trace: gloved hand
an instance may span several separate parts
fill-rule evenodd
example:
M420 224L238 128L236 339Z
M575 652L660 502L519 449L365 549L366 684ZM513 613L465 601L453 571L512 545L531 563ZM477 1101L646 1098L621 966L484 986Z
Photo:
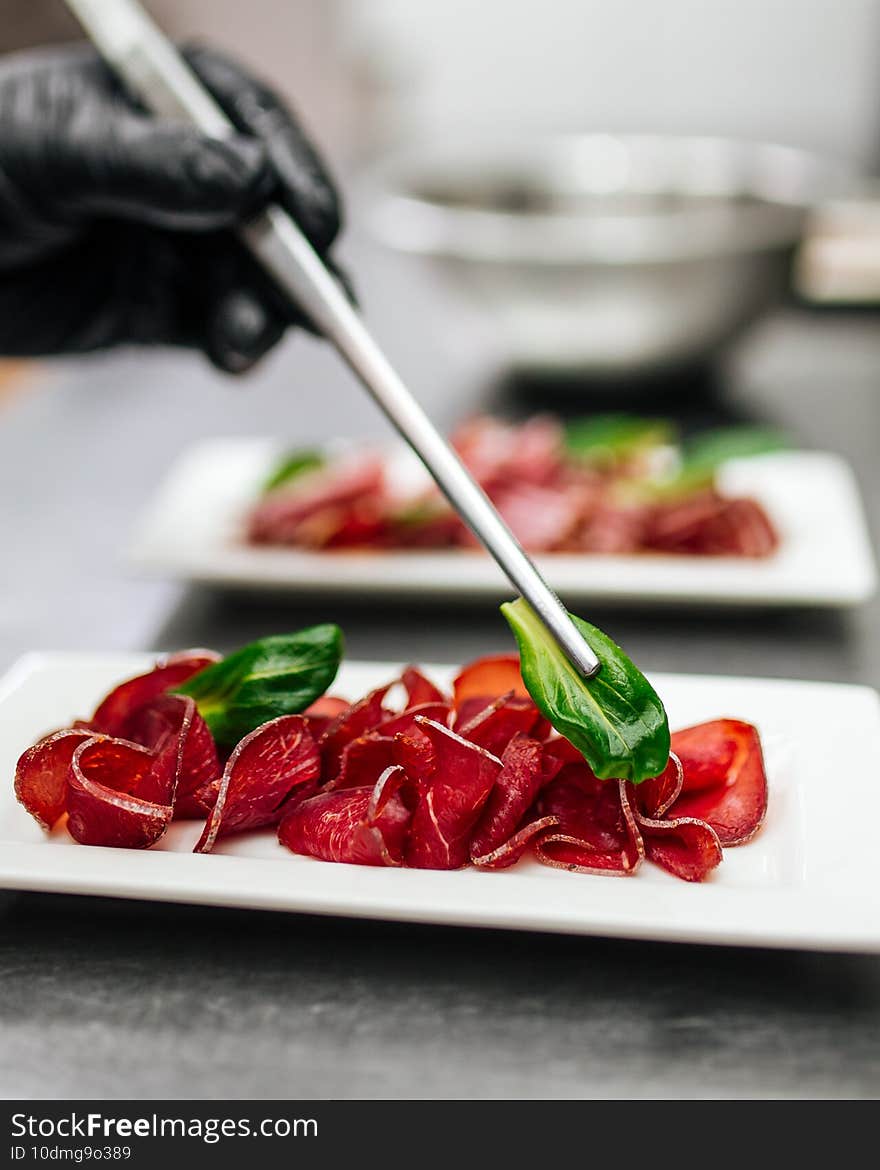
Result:
M184 125L158 121L133 106L95 52L78 46L0 60L0 355L38 355L87 351L123 343L184 345L202 349L218 367L233 373L247 369L277 341L287 325L306 324L260 271L228 229L274 198L290 211L319 253L325 257L341 225L335 191L311 145L277 95L228 60L204 49L187 51L186 58L241 133L221 142Z

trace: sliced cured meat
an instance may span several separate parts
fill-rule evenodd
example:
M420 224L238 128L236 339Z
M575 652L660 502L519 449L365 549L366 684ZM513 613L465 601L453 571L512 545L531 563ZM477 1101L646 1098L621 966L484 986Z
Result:
M502 766L481 814L470 843L470 855L476 864L488 864L485 860L513 838L542 787L552 779L562 766L560 761L544 755L543 744L518 732L508 743L501 757ZM531 838L530 833L525 839L524 844Z
M697 486L679 479L679 495L658 494L671 467L659 430L641 446L569 450L566 433L558 420L540 414L517 424L484 415L469 419L452 435L452 444L527 550L626 555L654 551L685 555L765 557L773 553L779 541L771 519L754 499L726 497L717 487L711 469ZM401 475L393 455L368 449L331 458L320 468L272 490L254 505L247 526L248 541L324 549L373 548L477 548L478 542L433 485L426 488L424 478Z
M517 481L489 492L497 510L521 544L531 551L553 551L565 546L581 519L581 504L578 494L558 487L544 486ZM476 548L479 543L476 537L468 532L462 542Z
M511 691L483 707L483 699L465 700L453 729L464 738L500 757L513 738L520 734L530 734L542 720L539 712L531 700L518 698ZM469 714L473 706L478 707L474 714Z
M756 557L768 556L778 545L778 536L762 507L753 500L746 498L725 499L711 490L696 496L656 508L646 529L645 542L647 547L664 551L690 554Z
M636 814L636 818L644 843L645 855L652 861L676 876L688 881L703 881L722 860L721 844L714 830L703 820L686 817L663 819L649 819Z
M427 737L436 756L436 767L432 775L422 781L406 850L406 864L419 868L456 869L467 863L471 833L502 767L500 760L436 722L419 717L419 728Z
M126 723L128 738L155 751L167 761L165 766L175 768L174 803L174 818L203 817L209 812L216 798L216 787L221 771L215 742L193 699L184 695L164 694L137 709Z
M418 726L416 721L418 717L428 718L438 722L446 724L451 710L450 704L446 701L439 702L426 702L415 706L411 706L399 714L391 716L385 719L375 727L375 734L392 737L398 734L410 734Z
M14 782L16 797L45 830L49 831L66 811L67 783L69 769L75 750L84 742L95 737L90 729L63 729L46 736L23 753L17 762Z
M348 742L342 753L339 770L336 775L325 788L333 789L372 786L380 775L393 764L397 763L396 754L396 741L394 737L372 732Z
M314 541L316 533L321 528L320 515L335 517L329 529L324 525L323 540L330 530L339 532L340 522L357 505L371 507L376 498L382 496L384 489L384 476L381 461L372 455L339 461L305 476L287 488L271 492L262 499L249 517L248 538L255 543L295 544Z
M346 700L338 697L325 695L321 697L308 707L303 713L308 722L310 732L317 741L332 721L348 710L351 704Z
M455 711L461 710L463 701L474 698L481 699L487 704L498 697L511 692L518 697L529 699L529 695L521 676L518 655L500 655L484 656L466 665L455 679L453 686Z
M172 801L175 772L164 757L160 760L147 748L123 740L96 737L80 743L73 755L69 771L67 792L68 830L73 838L82 844L131 848L148 848L163 835L173 815Z
M683 770L680 758L672 751L666 768L657 776L630 787L630 800L637 814L650 818L660 818L666 813L681 792L683 784Z
M316 787L321 768L318 748L308 730L307 721L299 714L279 717L261 726L242 739L229 758L219 784L217 798L194 852L210 852L218 837L279 823L283 812L283 807L295 792L299 795L310 792Z
M99 705L89 723L94 730L108 736L128 738L127 725L133 714L142 706L170 689L183 683L205 667L219 660L220 656L211 651L203 650L191 650L170 656L160 661L153 670L124 682L112 690Z
M388 714L383 707L383 700L393 684L390 683L372 691L362 699L352 705L329 723L318 740L323 764L324 779L332 779L338 770L342 753L346 745L352 740L374 729L385 720Z
M406 782L406 774L400 766L391 766L382 773L375 785L322 792L299 803L285 816L279 827L279 841L295 853L310 855L327 861L376 866L402 865L404 844L412 814L403 797L402 789Z
M441 690L437 687L417 668L413 666L409 666L402 672L401 681L407 693L407 709L429 703L439 704L448 702L447 698Z
M668 811L670 817L698 818L705 821L715 830L722 845L731 846L746 842L758 831L766 814L768 794L767 781L759 735L752 724L732 719L719 719L675 732L672 736L672 748L681 761L684 779L681 793Z
M462 424L452 437L452 443L475 477L487 490L498 484L508 484L513 480L528 484L542 484L554 479L561 470L564 449L562 427L550 416L536 416L519 425L511 424L486 416L478 416Z
M625 781L602 781L594 777L586 765L567 765L541 794L537 806L539 815L556 817L558 825L537 841L535 851L539 860L548 865L577 872L628 876L636 871L644 858L644 846L628 797Z
M546 835L549 830L558 825L557 817L547 816L528 823L489 853L472 855L472 863L479 869L502 869L513 865L535 841Z
M583 551L612 555L624 555L637 552L644 542L644 535L650 512L645 507L633 506L626 507L605 502L599 505L588 518L581 529L577 543Z

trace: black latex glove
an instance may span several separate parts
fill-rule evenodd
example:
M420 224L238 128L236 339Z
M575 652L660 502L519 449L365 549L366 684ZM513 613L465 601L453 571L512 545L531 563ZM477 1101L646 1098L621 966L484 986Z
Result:
M277 341L288 324L304 324L239 245L229 229L271 199L278 199L293 215L319 253L325 256L339 229L339 207L334 189L311 145L278 97L227 59L203 49L187 51L189 61L241 134L219 142L183 125L157 121L131 104L96 54L78 46L0 60L0 355L39 355L85 351L123 343L184 345L202 349L218 367L233 373L247 369Z

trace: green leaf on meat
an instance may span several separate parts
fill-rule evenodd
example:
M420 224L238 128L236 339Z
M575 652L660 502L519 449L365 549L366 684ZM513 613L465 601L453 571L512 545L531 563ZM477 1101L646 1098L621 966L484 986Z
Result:
M228 748L264 723L279 716L301 712L326 691L336 675L343 652L343 637L340 628L333 624L321 624L288 634L270 636L253 642L202 670L177 688L176 692L192 697L218 744Z
M522 598L500 607L518 642L523 680L537 707L559 733L568 739L582 754L597 777L602 779L621 778L637 783L661 773L669 760L670 734L664 705L650 683L618 646L599 629L571 614L572 620L600 661L602 667L594 678L586 679L573 667L537 615Z

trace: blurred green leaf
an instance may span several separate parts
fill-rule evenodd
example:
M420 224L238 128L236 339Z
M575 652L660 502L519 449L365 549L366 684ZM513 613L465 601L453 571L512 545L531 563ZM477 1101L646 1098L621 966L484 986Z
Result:
M303 473L320 468L327 462L324 454L317 450L310 449L287 452L278 462L265 482L262 490L264 494L282 486L286 486Z
M565 445L569 454L577 459L602 466L613 464L649 448L676 442L676 431L674 425L667 420L646 418L625 414L602 414L575 420L565 428Z

